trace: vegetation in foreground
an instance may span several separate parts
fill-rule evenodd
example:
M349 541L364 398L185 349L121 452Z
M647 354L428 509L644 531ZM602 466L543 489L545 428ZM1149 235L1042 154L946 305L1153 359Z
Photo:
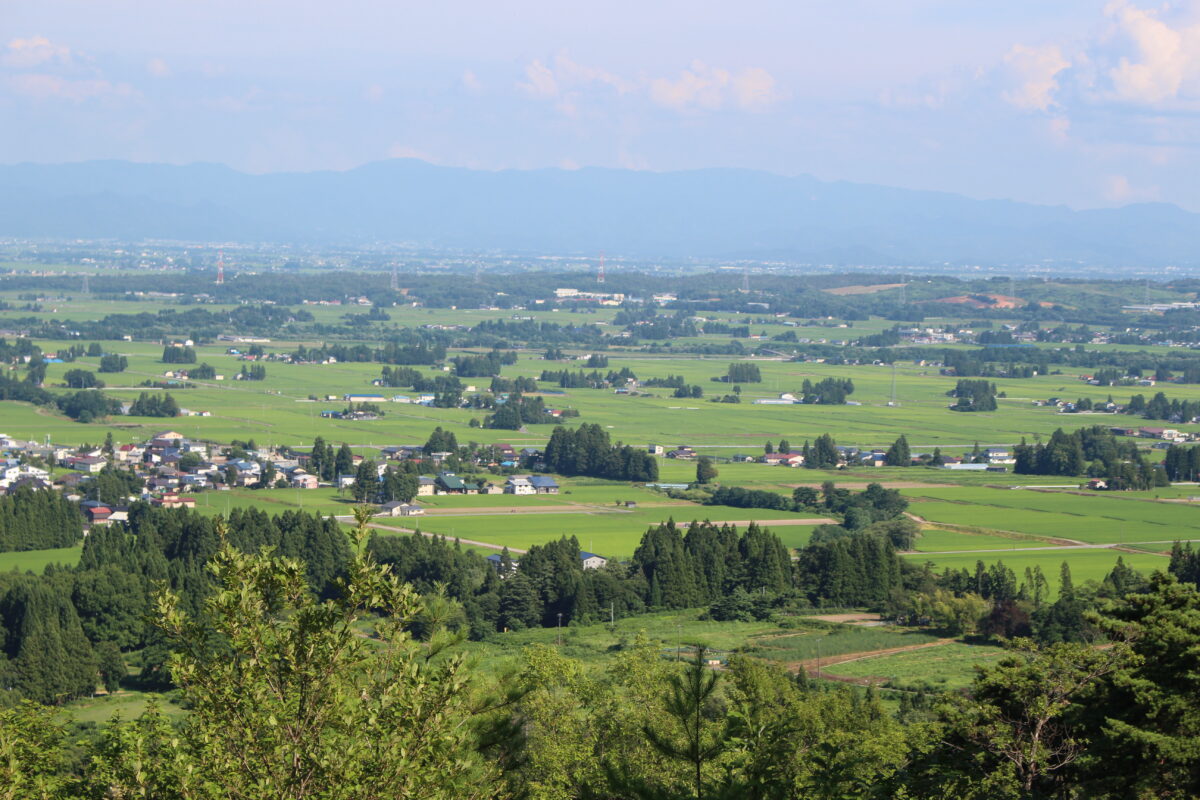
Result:
M1170 576L1157 575L1144 590L1113 601L1089 620L1107 645L1014 641L1010 655L980 672L967 693L908 703L893 717L871 691L818 686L749 657L732 658L725 672L710 670L701 646L687 665L663 659L657 649L636 641L599 675L545 647L529 648L518 671L496 682L469 672L455 637L441 624L444 602L418 596L359 546L333 596L321 600L308 583L306 566L290 558L242 553L225 541L209 565L217 587L199 609L188 611L174 592L159 592L153 614L171 652L169 670L190 713L175 723L153 706L134 719L113 721L97 739L76 751L56 711L29 703L0 712L0 784L8 797L73 798L542 798L1064 798L1189 797L1200 791L1200 757L1192 746L1200 717L1200 592ZM357 623L375 616L373 637L362 637ZM366 537L367 514L359 515L359 537Z

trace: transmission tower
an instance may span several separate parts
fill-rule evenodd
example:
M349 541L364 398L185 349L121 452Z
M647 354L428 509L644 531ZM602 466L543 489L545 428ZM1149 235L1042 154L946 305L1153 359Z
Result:
M597 277L597 284L605 284L605 255L602 251L599 256L599 263Z
M390 289L394 292L399 291L399 284L397 267L395 263L393 263L391 269Z
M219 252L217 267L217 274L216 285L224 285L224 269L223 248Z
M84 273L82 277L82 291L84 295L90 294L89 277L88 273Z
M741 289L743 293L749 293L749 273L748 269L744 269L742 279L742 285Z
M900 406L897 399L897 366L895 361L892 362L891 401L887 404L892 407Z

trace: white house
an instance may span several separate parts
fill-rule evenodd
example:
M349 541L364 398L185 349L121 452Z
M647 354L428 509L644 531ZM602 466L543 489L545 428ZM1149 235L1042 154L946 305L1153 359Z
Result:
M512 476L507 479L505 486L505 493L517 495L530 495L535 494L535 489L527 476Z
M607 559L596 554L584 551L580 551L580 556L583 569L598 569L604 567L607 563Z

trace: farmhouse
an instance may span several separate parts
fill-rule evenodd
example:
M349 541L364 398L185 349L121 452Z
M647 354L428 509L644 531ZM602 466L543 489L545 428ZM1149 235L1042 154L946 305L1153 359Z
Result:
M529 480L536 494L558 494L559 490L559 486L555 480L549 476L531 476Z
M533 485L528 477L524 476L512 476L507 479L504 489L505 493L516 495L531 495L536 493Z
M407 517L425 514L424 508L418 504L404 503L397 501L392 501L381 505L381 514L386 516L397 517Z
M596 554L585 551L580 551L580 557L583 569L599 569L603 567L607 564L608 560L605 558Z

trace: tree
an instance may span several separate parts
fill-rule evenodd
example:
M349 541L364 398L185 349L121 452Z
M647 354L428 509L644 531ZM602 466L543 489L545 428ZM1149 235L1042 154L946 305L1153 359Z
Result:
M1098 622L1110 640L1129 643L1130 659L1103 681L1103 690L1094 698L1088 733L1100 740L1095 757L1094 781L1116 797L1192 797L1200 795L1200 648L1200 591L1160 572L1152 575L1148 588L1108 608Z
M718 683L718 674L705 664L705 647L695 646L693 655L682 672L671 675L667 684L667 696L662 700L667 715L660 725L644 724L642 733L653 749L668 761L681 762L688 767L690 790L686 793L670 793L668 797L716 798L722 794L717 791L706 791L706 783L710 780L715 784L719 779L714 776L706 776L706 770L728 746L728 732L722 723L711 719L710 709ZM617 786L645 798L652 789L645 779L609 765L610 780Z
M1025 641L1016 652L993 667L982 669L973 683L970 700L949 705L943 715L950 732L949 745L975 755L962 760L963 766L975 774L986 775L998 797L1015 788L1021 797L1058 797L1064 785L1061 773L1083 755L1085 745L1070 722L1077 703L1105 677L1121 667L1128 657L1128 649L1120 644L1102 651L1080 644L1056 644L1041 649Z
M334 472L335 476L349 475L354 474L354 466L353 455L350 447L347 443L343 442L337 452L334 464Z
M371 500L379 489L379 481L376 467L373 461L365 458L358 466L352 488L352 492L355 500L361 503Z
M711 458L703 456L697 460L696 475L696 482L702 484L708 484L718 476L718 471L714 465Z
M836 448L836 443L829 434L821 434L814 442L810 450L808 458L805 463L805 467L816 469L832 469L837 467L839 460L839 454Z
M89 371L80 369L73 369L66 372L64 376L65 385L70 388L78 389L104 388L104 382L96 378L95 374Z
M96 645L95 650L99 674L106 691L113 692L120 688L121 682L126 677L127 669L119 648L112 641L104 641Z
M798 509L806 509L819 507L820 497L818 491L812 487L804 486L798 486L793 491L793 501Z
M789 454L791 453L791 449L790 444L787 439L781 439L778 445L777 451L780 453Z
M432 630L427 642L415 643L405 629L425 608L415 591L378 567L366 547L358 547L338 592L331 599L319 600L305 578L305 567L294 559L240 553L226 541L210 564L218 589L205 603L203 617L186 614L178 595L165 591L157 597L157 619L173 648L170 670L190 711L183 734L169 742L167 767L182 763L194 784L211 787L210 795L246 800L263 797L352 799L490 797L495 793L498 771L493 763L478 756L491 703L471 687L462 655L448 652L456 639L442 630ZM366 540L370 511L359 507L355 513L360 544ZM358 626L368 611L372 611L373 638L361 637Z
M888 466L898 466L907 467L911 465L911 452L906 437L902 434L891 446L885 454L885 461Z

